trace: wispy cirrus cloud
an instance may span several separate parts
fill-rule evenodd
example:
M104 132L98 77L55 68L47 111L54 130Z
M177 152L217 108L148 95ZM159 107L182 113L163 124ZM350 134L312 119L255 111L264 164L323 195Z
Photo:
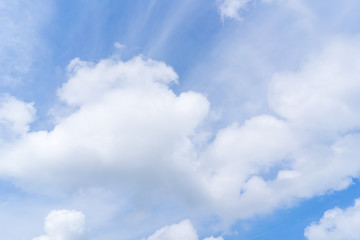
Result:
M30 3L26 1L20 0L9 1L1 0L0 3L0 19L1 23L0 34L0 62L1 66L0 71L1 85L9 86L13 86L20 82L21 82L22 76L30 71L32 65L37 58L37 53L43 51L44 45L40 32L42 27L46 22L49 16L48 16L51 1L34 1Z

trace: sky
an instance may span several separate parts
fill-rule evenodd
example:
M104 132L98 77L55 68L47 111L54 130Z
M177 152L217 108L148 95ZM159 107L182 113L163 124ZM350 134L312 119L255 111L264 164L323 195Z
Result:
M0 235L3 240L276 240L282 239L303 240L358 240L360 235L360 107L360 14L360 2L355 0L327 1L294 0L77 0L0 0Z

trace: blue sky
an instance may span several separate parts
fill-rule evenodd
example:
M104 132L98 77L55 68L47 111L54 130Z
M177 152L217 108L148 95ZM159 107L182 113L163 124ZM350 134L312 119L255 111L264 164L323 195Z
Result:
M306 240L359 239L360 204L359 183L360 170L359 149L360 110L359 105L360 79L359 2L354 0L335 1L283 0L134 0L76 1L56 0L12 1L0 0L0 224L1 239L32 240L231 240L300 239Z

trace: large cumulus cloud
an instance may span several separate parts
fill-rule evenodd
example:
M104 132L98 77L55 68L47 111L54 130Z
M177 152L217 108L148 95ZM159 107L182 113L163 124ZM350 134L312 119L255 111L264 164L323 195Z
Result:
M194 133L196 128L207 115L209 104L205 97L200 94L192 92L184 92L178 96L169 89L168 85L177 81L177 73L163 63L137 57L127 62L111 59L103 60L96 64L77 60L72 61L69 67L69 80L58 90L59 98L75 110L70 114L58 117L59 121L51 131L33 131L22 135L12 144L1 149L2 159L0 170L1 176L12 179L23 188L45 192L62 191L70 191L89 186L119 185L124 182L147 188L155 183L167 188L166 180L171 177L177 179L173 183L181 185L179 179L196 165L194 150L189 138ZM27 128L28 120L24 118L20 130ZM25 105L25 112L32 105Z
M235 123L218 131L212 141L203 148L197 149L192 140L196 138L198 128L205 120L209 110L209 103L202 94L187 91L177 95L168 86L177 82L177 76L173 69L161 62L137 57L125 62L114 59L105 59L96 64L75 59L69 66L69 79L58 91L59 98L74 112L64 116L59 116L59 120L51 131L26 131L27 120L23 132L11 143L1 148L2 161L0 167L0 176L11 179L23 189L48 193L57 192L74 192L80 189L96 187L120 191L124 198L132 194L138 195L138 201L175 204L174 202L192 207L192 211L184 212L200 218L204 216L216 216L230 224L235 220L269 212L283 206L289 206L298 200L324 194L328 191L345 189L360 172L359 153L360 136L357 131L360 113L357 103L360 86L359 82L360 46L355 39L341 38L333 41L316 54L312 56L296 72L284 72L276 74L271 81L268 88L270 113L252 117L243 123ZM26 111L32 110L31 105L24 104Z
M358 80L360 73L356 66L360 64L360 47L356 39L340 38L333 40L320 51L309 58L297 72L286 72L275 74L268 87L270 109L274 114L256 116L249 119L242 125L234 124L219 131L216 137L201 158L201 165L207 173L207 180L208 188L214 201L213 207L219 214L232 219L249 217L259 213L265 213L281 206L289 206L299 199L308 198L325 193L330 190L339 190L344 189L352 183L352 178L358 177L360 172L360 165L358 160L360 135L358 135L360 110L357 103L360 85Z

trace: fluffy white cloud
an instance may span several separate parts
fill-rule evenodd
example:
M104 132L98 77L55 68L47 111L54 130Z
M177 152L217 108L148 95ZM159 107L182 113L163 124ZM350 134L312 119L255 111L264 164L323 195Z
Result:
M247 204L243 202L249 192L260 194L263 189L260 185L255 185L252 176L261 175L270 171L271 166L278 166L279 168L287 164L287 160L297 144L289 127L286 123L273 117L264 115L253 118L247 121L241 126L234 125L219 131L215 140L209 147L201 162L208 177L207 182L211 197L215 202L213 207L217 210L220 215L236 218L240 216L245 217L245 216L261 209L265 205L257 203L254 198ZM251 203L260 205L258 206L246 206ZM239 194L245 191L246 195ZM226 204L221 204L221 202L226 202Z
M316 132L322 135L341 134L345 133L351 130L359 128L360 113L360 109L358 105L360 85L358 78L360 71L356 66L360 63L360 46L357 38L347 40L339 39L328 44L319 56L311 57L299 73L283 73L275 75L270 87L269 100L271 107L281 116L287 119L293 124L305 129Z
M202 151L197 150L191 140L198 126L205 120L210 105L203 95L187 91L178 95L169 89L169 84L177 82L177 76L171 68L163 63L138 57L125 62L112 59L103 60L96 64L75 59L69 66L69 79L58 91L59 97L75 110L70 114L61 118L51 131L24 132L14 143L0 149L2 160L0 167L0 176L12 179L22 188L33 191L50 192L54 191L71 192L81 189L95 187L115 189L127 196L134 194L148 203L166 201L195 209L194 204L201 202L201 209L193 215L216 215L229 224L235 220L269 212L278 207L290 205L296 200L346 188L352 182L352 178L360 175L359 151L360 136L357 132L360 113L357 105L359 86L357 79L360 47L356 40L340 39L328 45L318 55L311 57L298 72L276 74L269 85L269 102L274 113L279 116L261 115L250 118L241 125L234 124L219 131L213 141Z
M184 220L180 222L179 223L167 226L164 227L156 231L153 235L149 236L146 240L197 240L199 239L195 229L192 224L190 220ZM203 239L206 240L223 240L223 238L221 237L213 238L215 237L211 237Z
M178 81L176 73L163 63L137 57L127 62L110 59L104 60L96 64L81 61L77 59L71 62L69 69L70 78L58 92L61 99L77 109L71 114L62 117L52 131L40 131L27 133L13 144L0 150L4 160L0 166L0 175L12 178L24 188L36 190L40 186L49 186L48 190L75 190L82 187L112 185L118 188L120 184L136 184L136 191L146 191L149 186L159 185L165 188L174 189L167 182L170 176L174 179L173 184L179 185L179 192L191 177L184 181L180 181L196 164L195 153L189 137L194 133L196 128L207 115L209 104L205 97L200 94L192 92L185 92L177 96L168 88L168 84ZM162 187L156 187L161 191Z
M140 55L126 62L119 61L112 59L105 59L96 64L90 62L82 61L78 58L71 61L67 68L70 78L58 91L60 99L70 105L78 105L93 104L112 92L122 89L135 90L146 90L150 93L158 88L167 88L167 84L173 83L177 83L177 75L172 68L163 63L149 59L144 60Z
M34 120L35 114L35 109L32 103L27 103L19 100L13 97L8 95L0 96L0 141L3 139L7 139L17 137L26 133L29 129L29 124Z
M147 240L180 240L184 239L189 240L198 240L198 237L196 231L189 220L184 220L180 222L181 223L170 225L171 226L166 226L158 230L152 235L147 238Z
M327 45L318 55L310 57L307 63L297 72L280 73L274 76L269 86L269 100L271 108L279 117L268 116L264 115L251 118L241 126L233 125L218 132L215 139L202 156L200 165L206 173L205 181L212 201L212 209L225 218L232 219L251 217L255 214L269 212L278 207L292 204L295 199L307 198L325 193L329 190L342 190L351 184L353 178L358 177L360 173L360 165L358 160L360 139L360 135L356 131L359 127L360 114L358 94L360 87L357 78L360 74L359 70L356 66L360 64L360 46L355 39L339 39Z
M354 240L359 239L360 233L359 225L360 223L360 199L356 199L354 206L344 209L336 208L326 211L322 217L319 222L313 223L305 229L305 236L310 240L340 240L344 239L349 240Z
M52 210L49 214L45 219L44 228L46 235L38 237L32 239L34 240L80 240L84 238L86 231L85 220L85 216L80 212L72 210Z

